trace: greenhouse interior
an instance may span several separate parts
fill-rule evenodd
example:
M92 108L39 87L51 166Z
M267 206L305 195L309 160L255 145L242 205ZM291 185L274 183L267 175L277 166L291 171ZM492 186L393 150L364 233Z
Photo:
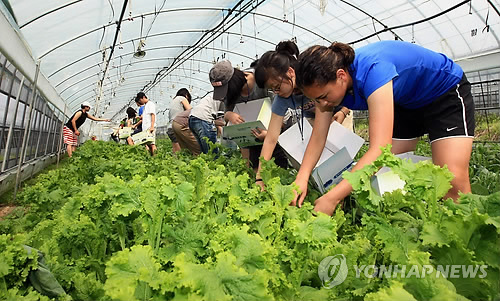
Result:
M373 0L85 0L1 0L0 13L0 300L419 300L500 300L500 0Z

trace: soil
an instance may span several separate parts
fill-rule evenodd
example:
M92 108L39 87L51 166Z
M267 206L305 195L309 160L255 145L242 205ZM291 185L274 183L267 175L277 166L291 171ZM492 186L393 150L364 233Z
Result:
M17 206L13 205L2 205L4 206L0 206L0 220L3 220L3 218L11 213Z

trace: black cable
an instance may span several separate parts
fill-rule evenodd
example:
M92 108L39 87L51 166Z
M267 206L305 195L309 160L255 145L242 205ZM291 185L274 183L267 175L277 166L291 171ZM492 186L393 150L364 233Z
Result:
M372 23L374 31L376 31L375 22L375 21L372 17ZM379 39L379 42L381 40L379 36L377 34L377 38Z
M99 50L101 47L101 45L104 38L106 28L107 27L103 26L103 31L100 42L99 43Z
M59 10L65 8L69 6L77 3L82 1L84 0L79 0L72 2L56 8L40 15L33 19L27 22L20 26L18 27L21 29L26 26L39 19L43 17Z
M500 16L500 12L496 7L491 1L492 0L487 0L487 1L495 11L497 14L498 15Z
M212 33L225 25L227 19L232 16L232 19L228 22L238 19L226 28L227 31L230 28L250 12L246 12L242 17L241 12L242 10L240 4L245 0L240 0L232 9L228 10L228 15L217 25L213 28L206 31L204 35L196 42L176 57L171 64L172 65L166 67L159 71L155 77L152 82L148 83L143 89L144 91L150 88L147 86L152 86L156 85L157 81L160 81L166 76L171 73L169 71L173 70L181 64L188 60L192 56L194 55L207 45L212 42L225 32L221 31L217 36ZM240 6L240 10L238 15L231 16L238 6ZM252 2L248 2L243 9L244 10L250 6L251 6ZM256 5L256 7L264 2L264 0ZM201 44L205 46L201 46L197 49L196 47ZM209 34L213 36L206 38ZM162 72L167 72L163 74ZM202 40L207 39L204 41Z
M104 82L108 67L112 57L116 44L120 30L121 26L121 23L126 10L126 5L127 7L128 0L124 0L124 2L119 20L117 23L117 28L116 30L114 39L110 54L105 66L103 73L103 76L101 80L101 84L105 83Z
M148 37L150 31L152 28L153 24L155 21L157 17L163 8L166 2L166 0L164 0L160 8L158 9L160 10L156 10L156 5L155 8L155 12L154 17L147 32L145 37L143 38L147 38L147 35Z
M398 36L397 33L393 32L389 27L373 16L360 8L359 6L355 5L343 0L341 0L341 2L352 7L353 8L363 13L379 23L386 29L390 31L397 39L402 41L401 37Z
M456 5L441 12L432 16L422 19L418 21L401 25L391 27L387 27L381 30L364 37L355 41L348 43L349 44L354 44L365 40L381 33L388 31L392 31L392 30L410 26L426 22L440 16L445 14L465 4L470 2L472 0L465 0Z

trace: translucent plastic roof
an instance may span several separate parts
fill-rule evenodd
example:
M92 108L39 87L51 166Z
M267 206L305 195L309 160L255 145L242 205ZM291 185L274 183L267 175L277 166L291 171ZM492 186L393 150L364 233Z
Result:
M435 1L425 0L404 1L398 0L356 0L352 1L300 0L244 0L240 1L208 0L113 0L43 0L11 0L10 5L20 30L35 60L40 59L42 72L73 112L84 100L95 104L97 116L119 119L138 91L144 90L150 99L156 102L160 111L165 110L178 89L187 87L196 99L211 91L207 73L215 61L225 58L230 60L234 66L247 67L257 57L284 39L295 39L301 51L314 44L326 45L334 41L349 42L356 48L379 40L398 39L409 41L446 54L455 60L500 50L500 34L499 0L454 1L444 0ZM146 53L142 59L134 56L142 40L145 44L140 49ZM160 124L165 122L159 114Z

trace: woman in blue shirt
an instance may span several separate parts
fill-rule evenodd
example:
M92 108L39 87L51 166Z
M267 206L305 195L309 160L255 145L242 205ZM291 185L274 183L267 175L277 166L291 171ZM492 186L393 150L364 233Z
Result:
M474 106L470 90L470 86L460 66L444 55L410 43L399 41L381 41L360 48L355 52L349 45L336 42L329 47L321 46L312 46L300 55L297 70L297 84L308 97L316 100L320 112L317 112L312 136L306 151L303 163L297 175L296 182L302 192L298 200L300 207L307 192L307 182L325 144L332 107L341 104L353 110L369 110L369 120L370 147L352 170L357 170L374 161L381 153L381 147L391 143L393 153L401 153L414 150L420 136L428 132L431 143L433 163L441 166L446 165L453 174L452 187L445 197L450 197L456 200L459 192L466 193L471 192L468 171L474 133ZM352 191L352 186L344 180L334 188L316 201L314 209L331 215L338 203Z

